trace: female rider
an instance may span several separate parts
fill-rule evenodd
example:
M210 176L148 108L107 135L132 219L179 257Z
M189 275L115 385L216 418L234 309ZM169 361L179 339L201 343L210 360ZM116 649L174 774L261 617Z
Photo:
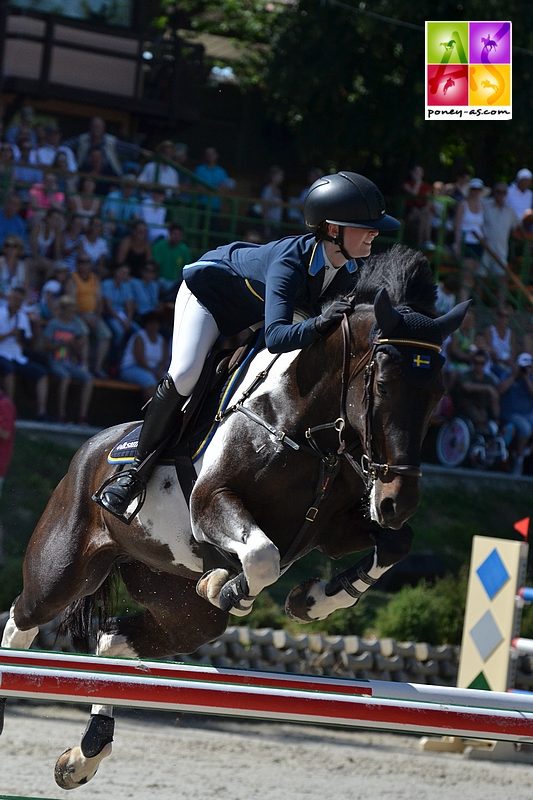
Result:
M103 485L94 496L96 502L123 521L130 522L140 505L126 518L126 510L145 488L154 466L153 452L161 447L179 426L179 417L186 399L190 396L199 378L206 358L219 335L230 336L264 320L266 346L273 354L303 348L327 333L351 307L347 300L335 300L321 313L320 308L324 301L349 292L356 284L359 259L369 255L373 239L381 232L395 232L401 224L385 212L383 195L373 182L357 173L343 171L320 178L311 186L304 205L305 223L313 233L297 236L290 236L262 245L238 242L222 246L203 255L200 260L183 268L183 282L176 297L171 364L148 406L139 439L136 458L132 467L116 475L114 480ZM295 308L304 309L311 316L303 321L293 323Z

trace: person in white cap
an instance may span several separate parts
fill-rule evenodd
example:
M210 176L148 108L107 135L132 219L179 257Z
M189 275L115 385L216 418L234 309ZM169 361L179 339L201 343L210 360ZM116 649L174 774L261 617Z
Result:
M520 220L523 220L527 215L532 213L533 203L533 193L531 188L532 184L533 174L529 169L523 168L518 171L514 182L510 184L507 197L507 202L514 210Z

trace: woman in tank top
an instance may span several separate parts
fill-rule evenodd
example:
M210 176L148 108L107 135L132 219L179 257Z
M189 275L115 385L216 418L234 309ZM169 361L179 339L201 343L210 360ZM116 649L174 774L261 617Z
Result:
M462 268L461 285L458 300L466 300L471 294L483 251L483 220L484 222L482 199L484 184L480 178L473 178L470 182L469 196L458 205L455 220L455 229L454 252Z
M493 364L492 369L498 377L503 378L505 374L512 367L516 350L513 332L509 325L509 321L512 313L511 307L506 305L498 308L496 315L495 322L486 329L485 334Z
M95 193L96 185L94 180L89 177L81 177L78 186L78 192L70 197L69 202L69 208L72 213L82 218L84 231L86 230L90 220L94 217L99 215L101 206L101 202Z
M120 379L137 384L142 387L146 400L151 398L159 381L166 372L169 356L168 343L160 333L161 321L159 313L154 311L145 315L143 319L143 328L128 339L120 367Z
M116 261L118 265L127 264L130 268L131 277L140 278L143 269L152 256L148 235L147 225L142 221L137 221L133 223L130 234L123 238L120 242L117 250Z
M11 235L5 239L0 258L0 298L6 298L12 288L23 287L28 290L28 274L25 260L23 256L24 248L22 240L15 236Z

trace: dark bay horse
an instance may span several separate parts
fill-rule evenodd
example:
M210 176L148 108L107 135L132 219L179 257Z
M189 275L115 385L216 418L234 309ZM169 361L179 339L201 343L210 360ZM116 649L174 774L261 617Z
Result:
M41 626L67 609L88 619L116 571L143 612L122 618L108 618L97 634L98 655L159 658L192 651L225 631L229 613L248 614L257 595L295 561L314 548L334 559L356 551L369 551L359 561L327 582L313 579L293 589L287 599L287 613L303 622L323 618L337 609L354 605L370 586L409 551L412 533L407 523L418 503L421 447L432 410L442 394L440 347L444 338L459 326L468 303L435 320L433 277L423 255L399 246L372 258L364 267L353 298L354 310L335 331L306 349L274 357L264 350L254 358L197 470L198 474L188 508L172 466L157 466L139 514L128 527L90 500L92 494L115 468L106 457L132 423L103 431L80 447L37 524L24 558L24 589L12 607L1 646L28 649ZM112 707L94 706L80 745L65 751L56 764L56 782L66 790L87 782L110 751L113 734Z

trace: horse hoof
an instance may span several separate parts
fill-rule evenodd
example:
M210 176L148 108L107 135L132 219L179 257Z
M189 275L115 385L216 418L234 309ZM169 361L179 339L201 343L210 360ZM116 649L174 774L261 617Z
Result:
M80 747L69 748L61 754L56 763L54 771L54 775L56 783L59 787L65 790L69 790L74 789L86 784L93 778L97 771L101 761L106 757L110 755L112 748L112 744L107 744L98 755L92 758L88 758L84 757Z
M199 596L216 607L220 608L219 601L219 596L222 588L227 582L229 578L229 573L226 569L216 568L205 573L198 581L196 587L196 591Z
M321 583L320 578L311 578L291 590L287 596L285 603L285 612L288 617L300 623L308 623L316 620L309 616L309 612L316 601L310 594L311 588Z

